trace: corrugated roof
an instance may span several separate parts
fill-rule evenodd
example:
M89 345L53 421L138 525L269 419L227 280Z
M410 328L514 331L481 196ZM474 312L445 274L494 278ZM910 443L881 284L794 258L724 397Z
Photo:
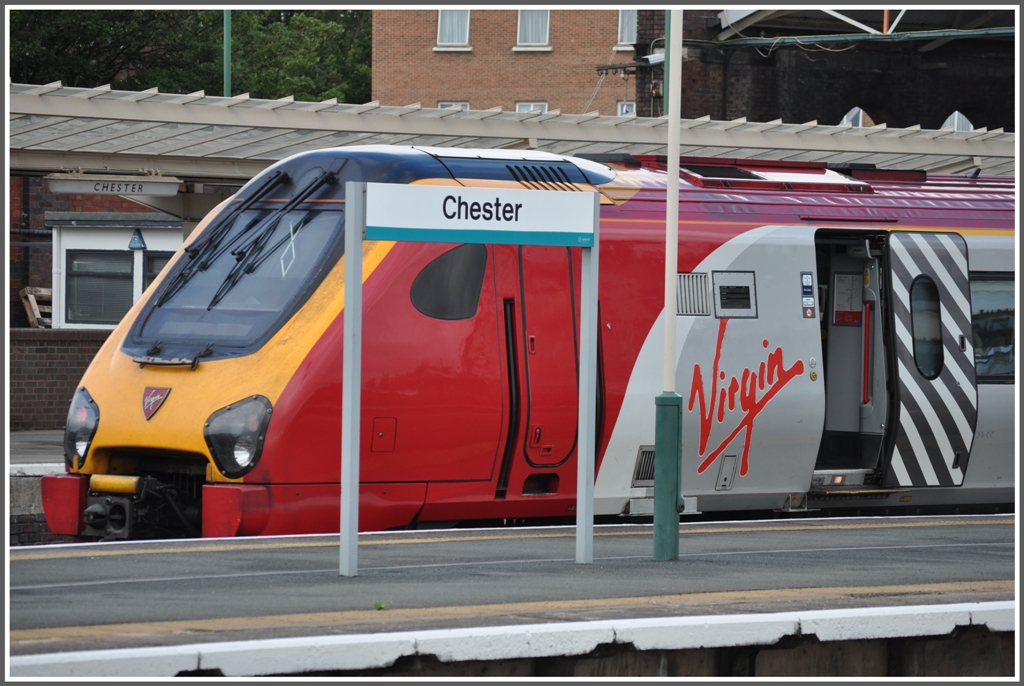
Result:
M186 179L248 179L277 160L312 149L372 143L450 147L534 149L563 154L600 153L665 154L667 141L667 118L623 117L573 114L424 108L417 103L405 107L341 104L335 101L301 102L288 97L277 100L208 96L201 92L185 95L112 90L107 86L92 89L63 87L59 82L47 85L10 84L8 101L10 170L16 172L53 172L79 169L90 172L133 173L148 169ZM1015 134L998 129L962 132L878 126L867 128L807 123L720 121L706 117L681 121L681 154L689 156L774 159L874 164L879 168L916 169L939 173L959 173L980 167L982 174L1012 176L1015 172Z

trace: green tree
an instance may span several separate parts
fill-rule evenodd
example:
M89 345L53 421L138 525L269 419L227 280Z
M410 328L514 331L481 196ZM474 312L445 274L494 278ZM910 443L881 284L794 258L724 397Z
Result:
M10 75L13 82L37 84L61 81L67 86L92 87L110 83L114 89L139 90L156 87L162 92L185 93L203 90L213 95L223 93L223 11L182 10L15 10L10 13ZM279 98L291 94L298 100L321 100L335 97L341 102L366 102L371 92L371 13L367 10L237 10L232 12L232 93L249 92L252 98Z
M232 13L233 45L233 93L249 92L253 98L279 98L291 94L298 100L322 100L334 97L340 102L362 103L369 100L371 89L371 28L370 12L366 10L303 11L259 10Z
M157 87L163 92L190 92L202 89L215 89L222 74L222 13L214 11L52 10L17 10L10 13L10 75L13 82L40 84L61 80L66 86L89 87L110 84L115 88L132 90Z

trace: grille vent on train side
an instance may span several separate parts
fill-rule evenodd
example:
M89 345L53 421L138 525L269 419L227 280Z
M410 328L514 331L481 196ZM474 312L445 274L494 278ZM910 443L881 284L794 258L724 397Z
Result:
M654 487L655 459L655 446L640 446L633 476L631 487L637 488L642 487Z
M579 191L564 170L554 166L546 166L518 164L514 165L510 164L506 167L516 180L530 189L539 190Z
M711 314L711 303L708 286L708 275L704 273L684 273L678 274L677 289L677 315L697 315L706 316Z

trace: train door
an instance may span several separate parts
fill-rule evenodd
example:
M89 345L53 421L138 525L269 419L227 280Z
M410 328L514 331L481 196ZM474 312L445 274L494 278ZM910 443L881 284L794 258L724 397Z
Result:
M959 234L894 232L889 235L887 243L891 289L891 324L894 334L894 350L896 405L894 415L895 443L882 484L889 487L922 486L960 486L963 482L977 421L977 392L971 322L972 315L966 242Z
M579 258L563 247L527 246L494 246L498 298L503 300L504 335L509 385L508 433L504 443L495 497L502 499L524 496L551 496L572 493L574 482L570 477L575 464L570 460L577 444L578 404L578 313Z
M815 468L813 485L828 489L876 485L884 451L884 441L891 398L888 383L887 343L883 326L886 305L881 297L884 244L884 234L820 230L815 239L819 280L820 320L825 391L825 424Z
M524 246L520 248L521 292L520 306L523 356L524 426L526 433L523 443L523 455L527 464L535 468L553 467L564 463L575 449L578 420L578 323L571 250L563 247Z

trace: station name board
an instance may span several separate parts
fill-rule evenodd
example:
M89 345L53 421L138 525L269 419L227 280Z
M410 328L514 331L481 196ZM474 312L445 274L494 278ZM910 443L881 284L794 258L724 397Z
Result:
M97 175L61 174L52 174L46 178L50 191L55 193L93 195L173 196L177 194L181 180L169 177L105 177Z
M587 192L521 190L504 188L470 188L458 186L438 186L367 183L366 239L381 240L593 247L595 202L593 193Z

